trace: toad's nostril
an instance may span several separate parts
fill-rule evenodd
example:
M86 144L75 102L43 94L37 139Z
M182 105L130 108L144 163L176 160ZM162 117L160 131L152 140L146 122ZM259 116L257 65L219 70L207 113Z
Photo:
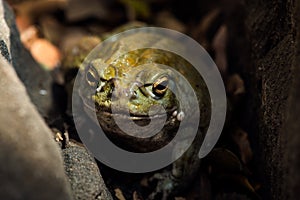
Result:
M138 98L138 95L136 91L134 91L131 93L130 100L133 100Z
M134 91L133 91L129 88L127 88L123 90L123 94L124 94L126 98L132 98L134 95Z
M142 85L142 83L137 81L136 81L133 83L132 84L129 90L130 94L130 98L131 100L139 98L138 97L137 89L138 91L139 89Z

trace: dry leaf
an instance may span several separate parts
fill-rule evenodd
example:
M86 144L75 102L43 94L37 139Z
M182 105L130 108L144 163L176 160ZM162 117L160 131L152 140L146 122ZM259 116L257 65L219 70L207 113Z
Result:
M26 29L22 31L20 37L23 44L27 49L30 49L34 41L38 39L38 31L36 27L35 26L31 26Z
M36 39L31 45L30 47L30 51L35 60L49 69L53 69L53 68L57 67L61 60L61 55L59 49L53 45L53 44L48 41L44 39Z
M16 17L16 24L19 31L21 33L26 30L26 29L32 25L32 23L29 17L27 16L29 15L23 14L18 14L17 12Z
M175 197L175 200L187 200L185 198L181 197Z
M223 74L223 75L227 73L227 56L226 51L228 32L227 27L224 25L222 25L218 30L213 39L212 44L212 49L214 50L215 54L215 62L221 74Z
M120 200L126 200L122 192L119 188L115 188L117 189L114 189L116 198Z
M246 164L252 159L253 155L252 149L251 148L250 143L248 139L248 133L241 129L237 129L233 135L233 139L237 145L238 145L241 157L241 160Z
M134 191L133 196L133 200L142 200L142 199L138 194L136 191Z
M242 78L241 78L239 74L234 74L230 76L229 75L226 86L227 93L228 93L234 96L240 95L245 93L246 92L244 82Z

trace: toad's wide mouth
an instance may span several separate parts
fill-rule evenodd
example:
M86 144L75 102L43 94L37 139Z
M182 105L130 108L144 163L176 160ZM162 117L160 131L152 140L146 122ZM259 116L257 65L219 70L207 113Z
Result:
M176 130L181 122L177 120L175 113L177 113L178 108L179 107L175 106L170 109L166 110L166 114L158 114L150 116L146 115L131 114L129 115L122 112L116 113L111 113L109 108L101 109L97 109L88 105L84 104L83 108L85 111L95 123L100 125L106 136L118 146L123 149L134 152L138 153L147 152L151 152L157 150L161 148L167 144L173 139L176 134ZM160 122L166 120L162 129L158 130L156 134L152 136L148 137L140 137L143 132L137 133L137 135L129 134L118 126L115 121L116 118L127 124L129 121L133 121L137 125L142 127L147 125L153 120L158 120L154 123ZM129 129L132 125L128 124ZM165 118L167 114L167 119Z
M122 113L113 113L105 111L101 111L100 110L99 115L101 115L105 117L109 117L114 118L116 116L126 119L135 120L135 121L144 120L149 120L151 118L162 118L166 115L162 114L156 114L151 116L151 117L147 115L138 115L130 114L130 115L120 112Z
M166 116L164 115L171 116L178 109L177 106L173 106L172 108L167 109L165 113L160 113L149 116L144 114L134 113L125 112L124 110L122 111L112 113L111 110L111 108L103 106L98 106L92 107L91 105L84 103L85 108L87 108L89 112L93 112L96 113L96 116L101 118L105 117L106 118L110 117L111 118L115 118L113 117L117 116L124 119L133 120L135 121L148 120L151 118L160 119L158 118L163 118Z

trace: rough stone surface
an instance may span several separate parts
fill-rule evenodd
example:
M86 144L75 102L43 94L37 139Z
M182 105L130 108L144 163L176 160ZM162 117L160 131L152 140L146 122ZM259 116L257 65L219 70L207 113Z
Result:
M9 51L7 46L5 42L3 41L5 40L0 40L0 51L2 56L9 62L11 61ZM1 24L0 26L1 28Z
M254 112L252 123L253 127L251 131L254 133L253 144L255 152L257 169L261 170L257 176L261 177L263 199L286 199L287 194L284 188L283 176L285 175L287 168L286 164L283 159L286 149L289 144L284 142L287 136L283 128L284 122L286 117L287 101L289 94L289 90L293 76L291 72L295 54L295 30L293 17L294 5L294 1L290 0L268 0L264 1L254 0L253 1L247 0L246 6L248 13L248 17L246 23L248 30L248 34L251 44L252 67L250 84L250 91L252 102L250 103Z
M10 37L9 39L10 34L10 30L6 22L5 17L5 8L2 1L0 1L0 25L1 29L0 34L0 51L3 57L4 56L9 62L10 60L10 56L9 51L10 53Z
M74 143L70 143L70 144L67 148L63 150L63 156L64 156L66 172L69 178L75 199L78 200L108 200L112 199L111 195L107 189L100 173L97 165L95 161L83 146L80 146Z
M40 200L67 200L71 199L70 187L65 174L63 166L63 161L58 147L53 140L52 134L32 103L31 103L24 87L13 69L1 55L0 58L0 111L0 164L0 199L15 200L23 199Z
M55 108L52 97L52 79L49 72L45 70L35 62L29 53L23 46L19 38L19 34L16 27L13 13L7 4L0 0L0 55L2 60L5 58L12 66L0 62L0 91L2 94L0 97L0 162L7 165L0 165L0 199L21 199L66 200L71 199L69 184L63 170L63 163L59 149L55 144L50 132L31 104L30 99L41 115L46 119L50 119ZM63 151L63 155L65 159L65 169L69 177L74 194L75 199L89 200L94 199L112 199L103 181L96 163L83 147L75 146L71 146ZM13 75L5 76L9 73ZM16 78L16 73L20 80ZM26 90L30 98L26 94Z
M283 186L286 193L286 199L293 200L299 199L300 181L300 176L299 172L300 166L300 147L299 149L300 141L300 125L299 120L300 106L299 101L300 103L300 64L299 66L300 60L300 15L299 11L300 7L300 1L297 0L295 10L295 26L297 34L295 44L296 48L295 53L295 58L293 63L293 67L291 73L294 74L294 78L291 81L291 85L289 95L287 110L286 114L287 118L285 122L284 129L283 133L287 136L283 140L286 149L283 161L285 164L284 168L285 168L287 172L284 177L284 184Z
M19 34L15 23L15 19L12 11L10 7L4 1L0 0L0 53L10 62L15 69L18 76L25 86L31 100L37 108L41 115L46 118L49 118L53 111L54 102L52 96L52 85L53 81L49 72L45 70L39 65L35 62L30 54L23 46L20 40Z

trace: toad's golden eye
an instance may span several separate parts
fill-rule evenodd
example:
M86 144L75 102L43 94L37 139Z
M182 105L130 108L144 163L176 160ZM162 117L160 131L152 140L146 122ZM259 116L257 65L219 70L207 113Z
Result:
M168 88L168 84L169 82L168 77L161 77L163 78L159 78L156 82L154 82L152 86L152 90L153 94L159 97L163 96L166 92Z
M97 86L99 79L98 73L94 67L89 67L89 68L86 73L86 79L89 85L93 87Z

